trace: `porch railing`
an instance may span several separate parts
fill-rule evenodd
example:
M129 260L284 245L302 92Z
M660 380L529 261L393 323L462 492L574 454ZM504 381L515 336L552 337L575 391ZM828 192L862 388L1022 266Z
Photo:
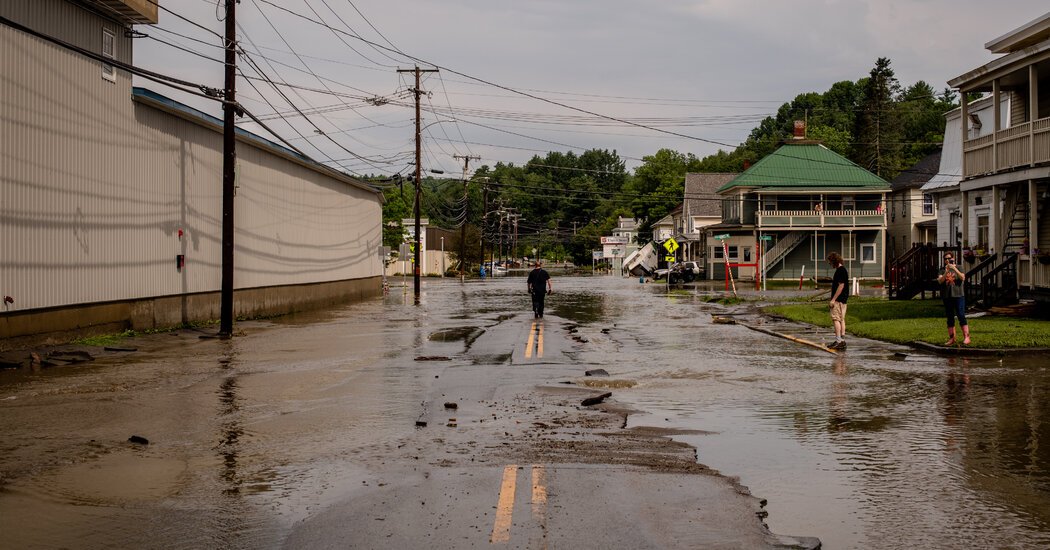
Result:
M1022 123L985 136L965 141L964 145L963 176L968 177L1028 166L1032 164L1050 161L1050 117Z
M885 226L885 212L877 210L841 210L829 211L807 210L762 210L757 213L757 222L760 227L798 228L807 227L873 227Z
M1001 262L981 278L981 304L985 309L998 305L1012 304L1017 303L1018 291L1018 279L1017 274L1018 254L1014 253L1004 254Z

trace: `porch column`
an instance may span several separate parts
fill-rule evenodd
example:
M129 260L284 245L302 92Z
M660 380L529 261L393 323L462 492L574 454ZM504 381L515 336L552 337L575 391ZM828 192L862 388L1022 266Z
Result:
M960 159L962 159L962 175L964 179L967 176L965 151L966 143L969 138L969 114L967 96L966 90L959 88L960 96L961 122L962 131L960 143Z
M1030 98L1029 113L1029 140L1030 148L1029 157L1031 166L1035 166L1036 151L1034 135L1034 122L1038 119L1039 109L1038 84L1038 71L1036 63L1029 66L1029 89Z
M1028 194L1029 224L1027 237L1029 238L1029 272L1028 277L1030 290L1034 290L1034 275L1036 259L1032 251L1040 247L1038 237L1039 233L1038 228L1038 218L1036 214L1038 209L1037 196L1037 185L1036 180L1030 179L1028 182Z
M1000 226L1002 217L1000 211L1001 189L998 185L992 187L992 207L991 211L992 215L989 225L989 247L994 247L996 252L1002 252L1005 243L1001 241L1000 234L1003 233Z
M1001 97L1000 82L998 78L993 80L993 132L992 151L993 149L993 172L999 171L999 160L997 148L998 144L998 133L1001 128L1001 110L1000 105Z
M962 232L962 242L958 244L964 248L969 245L970 236L969 233L969 192L965 191L961 191L961 197L960 214L961 220L960 220Z

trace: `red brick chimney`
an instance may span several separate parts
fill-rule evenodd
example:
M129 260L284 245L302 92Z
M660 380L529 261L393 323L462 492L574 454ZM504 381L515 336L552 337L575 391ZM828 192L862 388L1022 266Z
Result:
M806 125L804 121L796 120L794 123L794 139L799 140L805 139L806 135Z

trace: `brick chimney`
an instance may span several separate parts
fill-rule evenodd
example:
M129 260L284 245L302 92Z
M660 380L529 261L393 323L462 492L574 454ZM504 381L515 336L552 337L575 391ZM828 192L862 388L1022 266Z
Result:
M806 135L806 125L804 121L796 120L794 123L794 133L793 138L796 140L800 140L805 139Z

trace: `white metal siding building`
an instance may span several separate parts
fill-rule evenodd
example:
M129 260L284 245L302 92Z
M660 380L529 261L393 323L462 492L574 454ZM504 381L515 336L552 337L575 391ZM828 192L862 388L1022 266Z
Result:
M0 23L0 295L13 298L0 309L0 339L41 332L41 325L25 313L67 312L46 319L43 329L70 330L120 321L103 318L77 319L77 307L119 302L132 304L125 325L153 326L218 317L218 291L221 285L222 122L150 91L132 88L128 73ZM317 297L287 288L337 282L342 288L313 289L330 301L351 287L357 296L380 292L381 195L364 183L313 162L257 136L238 131L235 259L236 314L246 315L296 309ZM122 31L129 22L108 16L103 3L73 3L61 0L5 0L0 6L2 17L93 52L109 51L122 61L131 63L131 44ZM195 305L182 300L159 304L157 298L199 296ZM152 301L143 315L142 300ZM272 289L253 294L246 289Z

